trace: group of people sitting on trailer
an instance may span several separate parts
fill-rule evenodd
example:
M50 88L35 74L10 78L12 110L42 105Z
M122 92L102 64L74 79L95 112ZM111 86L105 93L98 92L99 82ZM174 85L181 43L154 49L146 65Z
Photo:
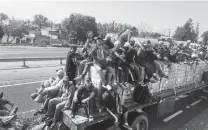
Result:
M163 69L164 64L170 65L171 62L188 62L198 59L205 59L206 47L202 46L201 52L197 54L189 48L191 42L189 41L184 45L180 44L178 45L174 43L165 44L165 42L161 41L157 44L154 47L149 40L147 41L139 42L132 40L131 35L133 29L127 30L120 35L115 43L111 42L111 37L107 36L103 39L100 37L93 37L93 33L90 30L87 34L87 39L85 45L82 50L78 54L76 45L72 46L67 56L65 71L62 69L57 70L57 78L55 79L51 78L43 83L36 93L31 95L32 99L43 104L40 110L35 113L34 115L41 113L45 114L42 120L50 122L51 128L56 127L57 122L61 120L61 110L71 109L71 118L74 118L79 107L83 107L88 118L90 118L89 112L87 108L87 102L96 99L97 91L91 80L91 75L87 75L91 66L96 66L98 72L101 78L100 86L102 86L102 90L101 97L102 101L99 107L104 108L99 111L106 110L116 119L115 114L124 114L124 127L130 129L127 120L128 112L123 109L121 98L116 91L118 86L128 87L126 83L132 82L136 82L144 86L150 82L155 83L161 78L168 78ZM115 103L111 101L115 99Z

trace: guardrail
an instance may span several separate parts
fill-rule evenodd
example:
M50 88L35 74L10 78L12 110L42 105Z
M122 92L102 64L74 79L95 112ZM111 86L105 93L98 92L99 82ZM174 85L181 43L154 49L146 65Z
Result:
M0 59L0 62L13 62L22 61L23 63L23 67L28 67L26 65L26 61L40 61L55 60L60 60L60 65L62 65L62 60L65 60L67 58L65 57L46 57L42 58L36 57L32 57L28 58L5 58L7 59L3 58L5 59Z

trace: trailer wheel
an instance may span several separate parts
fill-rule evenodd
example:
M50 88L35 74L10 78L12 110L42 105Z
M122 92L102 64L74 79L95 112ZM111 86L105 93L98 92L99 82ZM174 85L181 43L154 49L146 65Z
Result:
M140 115L136 118L135 119L132 124L131 126L132 130L148 130L149 124L148 117L146 115L142 114L143 115Z

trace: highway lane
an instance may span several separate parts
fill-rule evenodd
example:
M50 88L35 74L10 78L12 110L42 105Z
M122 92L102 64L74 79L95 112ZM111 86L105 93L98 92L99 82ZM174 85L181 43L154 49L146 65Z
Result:
M0 88L0 91L3 91L4 93L4 98L5 98L16 104L14 105L19 107L19 111L18 112L20 113L27 112L31 111L32 112L31 110L38 109L40 106L41 105L35 102L30 98L30 94L34 92L35 92L36 88L39 87L40 83L29 83L31 84L15 85L7 87L4 87ZM28 113L30 114L32 113Z
M19 57L49 57L62 56L66 57L67 54L69 50L69 48L59 48L53 47L55 48L51 47L32 47L16 46L0 46L0 58L4 58Z
M206 128L206 124L208 124L208 120L203 120L208 113L208 109L207 111L208 105L208 93L203 91L198 91L193 94L189 95L185 98L181 100L178 100L175 107L175 111L165 117L160 118L151 122L152 130L207 130ZM171 120L166 120L168 118Z
M207 130L208 126L208 120L206 119L208 114L208 91L198 91L194 94L191 94L181 98L181 100L177 100L176 103L175 107L175 111L166 116L162 117L158 119L155 118L156 113L149 113L150 122L151 128L150 130ZM15 105L19 106L19 110L20 114L32 115L35 109L38 109L40 106L40 104L36 103L30 99L30 94L34 92L35 92L36 88L39 87L40 83L27 83L29 84L17 85L12 85L8 87L4 87L0 88L0 91L4 91L4 97L10 100L15 103ZM111 127L107 129L109 130L113 129ZM177 112L182 111L181 114ZM105 127L108 124L104 124Z
M53 77L56 76L56 70L60 68L63 68L64 70L64 66L56 66L54 67L33 68L18 69L8 70L0 70L0 90L2 86L6 85L19 84L23 83L30 82L38 81L48 79L49 77Z
M207 119L208 113L208 93L203 91L199 91L194 94L188 95L176 101L175 110L175 111L163 117L157 118L156 117L157 113L154 111L148 113L148 115L150 123L150 130L208 130L208 117ZM96 126L95 130L102 128L101 130L114 130L113 126L109 126L109 123L113 124L113 121L108 121L110 122L103 123L100 125ZM156 105L155 108L153 109L156 109Z

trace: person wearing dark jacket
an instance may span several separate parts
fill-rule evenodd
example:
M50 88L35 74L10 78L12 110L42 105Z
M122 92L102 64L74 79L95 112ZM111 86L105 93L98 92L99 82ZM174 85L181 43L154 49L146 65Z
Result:
M78 110L78 106L81 105L84 107L87 117L89 118L89 114L87 110L87 102L93 99L94 97L95 99L95 93L96 95L95 91L96 93L95 87L92 83L91 78L87 77L85 80L85 83L79 86L77 90L75 91L73 100L71 106L72 104L72 113L71 117L74 118L77 111Z
M104 40L104 43L102 43L108 47L108 49L110 49L114 48L114 45L111 41L111 37L107 35L106 36Z
M77 47L75 44L68 53L67 56L65 70L66 74L68 77L71 82L76 76L77 68L77 55L76 53Z

